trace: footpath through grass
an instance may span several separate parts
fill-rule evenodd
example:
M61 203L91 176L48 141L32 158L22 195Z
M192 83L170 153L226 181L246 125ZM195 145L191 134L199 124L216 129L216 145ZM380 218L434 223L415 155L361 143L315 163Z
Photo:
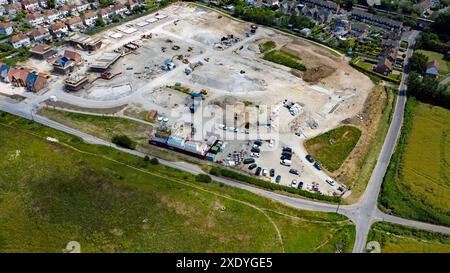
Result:
M304 252L334 252L337 248L347 252L352 250L354 238L354 226L344 217L339 215L295 210L251 193L214 182L208 183L198 182L193 175L160 165L153 165L142 159L116 150L109 147L86 144L79 138L9 114L0 113L0 167L0 252L60 252L68 242L74 240L80 242L82 252ZM47 141L47 137L57 138L58 142Z
M381 252L388 253L450 253L450 236L448 235L421 230L384 222L378 222L373 225L368 236L368 241L375 241L381 244Z
M329 171L334 171L338 169L356 145L361 135L361 131L354 126L344 125L324 133L305 142L305 146L309 153Z
M403 217L444 225L450 226L450 110L418 102L412 97L407 104L405 114L405 119L400 139L383 182L382 190L379 200L382 207L387 212Z

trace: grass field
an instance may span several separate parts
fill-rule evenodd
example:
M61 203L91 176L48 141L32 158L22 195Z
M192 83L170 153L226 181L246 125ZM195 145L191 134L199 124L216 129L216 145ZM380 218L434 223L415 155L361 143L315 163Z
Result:
M308 140L305 142L305 146L309 153L329 171L334 171L338 169L356 145L361 135L361 131L357 128L352 126L344 125L329 131L323 134Z
M259 44L259 48L261 53L264 53L275 48L276 47L276 43L273 41L266 41L266 42Z
M82 252L283 252L334 252L337 245L342 245L343 251L351 251L354 239L354 226L345 218L339 215L295 210L251 193L214 182L208 184L195 181L194 175L159 165L152 165L142 159L107 147L86 144L78 138L12 115L0 113L0 153L5 156L0 157L0 252L61 252L68 242L74 240L80 242ZM47 136L58 139L58 143L47 141Z
M264 54L264 59L272 62L292 68L302 71L305 71L306 69L305 65L300 62L301 60L296 56L290 54L283 51L276 50L272 50Z
M383 184L382 194L380 198L381 205L388 211L404 217L450 226L450 111L440 107L435 107L409 99L403 130L398 146L394 154Z
M450 69L450 62L449 62L444 59L444 55L440 53L426 50L417 50L418 53L421 53L427 56L429 60L430 61L435 60L438 62L439 66L439 72L442 73L448 73Z
M382 222L378 222L373 225L368 236L368 241L375 241L381 244L381 252L388 253L403 253L407 252L412 253L450 253L450 236L448 235L420 230L393 224Z

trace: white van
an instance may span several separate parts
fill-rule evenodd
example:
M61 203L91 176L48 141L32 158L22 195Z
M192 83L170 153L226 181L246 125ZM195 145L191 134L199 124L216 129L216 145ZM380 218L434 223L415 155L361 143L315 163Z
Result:
M280 164L286 166L291 166L291 162L292 164L291 160L283 159L284 160L280 160Z

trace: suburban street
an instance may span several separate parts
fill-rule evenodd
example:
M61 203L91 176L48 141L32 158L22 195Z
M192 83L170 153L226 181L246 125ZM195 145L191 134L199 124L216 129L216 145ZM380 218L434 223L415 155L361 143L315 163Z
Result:
M214 180L236 188L243 189L295 208L305 210L325 212L336 212L349 218L356 225L356 237L353 252L358 254L366 251L367 236L372 224L378 221L384 221L426 230L450 234L450 227L440 226L402 218L386 214L380 211L377 206L377 202L383 180L398 138L400 134L403 121L405 104L407 99L406 94L406 81L408 76L407 65L405 69L403 75L399 88L395 109L393 115L391 124L375 167L366 189L364 193L358 202L352 205L343 205L339 207L334 204L329 204L288 196L258 188L231 180L215 176L211 176ZM80 137L87 142L93 144L109 146L124 152L141 157L147 156L144 153L134 150L125 149L109 142L66 126L59 123L33 113L33 109L39 101L32 101L34 102L14 104L6 102L0 102L0 111L7 112L27 119L31 119L39 123L64 132ZM159 162L164 165L194 174L204 173L199 166L184 162L175 162L159 159ZM414 42L419 32L413 31L407 38L409 45L407 52L407 59L412 55ZM228 49L232 50L240 46L239 43ZM200 55L197 60L206 56ZM183 69L182 65L177 69Z

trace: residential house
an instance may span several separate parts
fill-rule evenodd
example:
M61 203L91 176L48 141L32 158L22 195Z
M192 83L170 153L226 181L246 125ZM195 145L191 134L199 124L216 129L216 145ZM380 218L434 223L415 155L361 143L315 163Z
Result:
M0 67L0 80L4 82L8 82L8 74L10 67L10 66L5 64L1 64Z
M61 18L61 16L62 16L60 12L54 9L50 9L45 11L44 14L45 19L44 19L46 23L50 24L57 20Z
M350 26L350 34L356 37L357 38L361 38L367 36L369 32L369 27L367 24L358 22L352 22Z
M47 9L48 7L47 1L49 0L37 0L39 7L41 7L43 9Z
M386 49L387 48L395 48L399 47L400 43L401 37L400 33L397 31L389 31L391 32L386 32L383 36L381 40L381 46Z
M111 16L114 12L109 8L103 8L98 11L98 15L104 22L108 22L111 21Z
M57 21L51 25L49 29L54 38L60 38L66 35L68 31L68 26L61 21Z
M133 9L139 6L139 3L135 0L127 0L126 4L125 4L127 8L131 11L133 11Z
M392 30L398 30L402 28L403 27L403 23L395 20L380 16L357 9L354 8L351 13L350 16L352 18L369 24L374 25Z
M66 4L62 6L59 10L60 14L65 17L71 15L71 11L73 8L73 6L68 4Z
M87 11L83 16L83 21L86 26L89 27L93 26L98 18L98 16L95 12L91 11Z
M45 73L29 72L27 76L25 83L26 90L32 92L38 92L47 87L48 87L48 77Z
M68 59L76 64L78 64L82 62L82 58L80 54L74 51L69 50L65 50L64 55L64 57L67 57Z
M125 14L128 10L126 6L124 4L120 3L116 3L114 6L114 10L115 14L121 16L125 15Z
M26 35L24 33L20 33L11 37L10 41L14 48L18 48L30 46L30 38Z
M334 20L332 27L332 30L338 35L342 35L347 33L350 31L351 27L350 21L345 19L337 18L338 19Z
M0 0L0 5L4 5L8 4L8 0Z
M25 87L26 85L26 81L29 73L33 71L32 69L28 68L24 68L10 67L9 71L8 72L8 82L10 82L13 86L20 87Z
M1 22L0 25L0 34L3 35L11 35L13 33L13 29L10 23L8 22Z
M22 11L22 5L19 3L12 3L6 6L5 5L5 10L9 17L11 19L15 18L16 14Z
M319 24L326 23L330 24L334 14L332 10L330 9L321 7L316 5L306 4L302 9L301 11L302 15L307 17L311 19L314 22Z
M42 43L40 43L31 49L30 52L31 56L37 59L47 59L52 56L56 54L57 54L57 52L52 46Z
M2 5L0 5L0 16L2 16L7 15L6 6Z
M44 28L39 28L34 30L29 33L29 38L30 36L31 40L37 43L43 42L46 41L51 41L52 39L51 35L48 29Z
M39 9L39 4L37 0L25 0L21 2L24 10L26 10L30 12L33 12Z
M71 17L66 20L65 23L70 31L75 31L83 28L83 24L81 18L77 16L73 16L75 17Z
M80 13L80 12L84 12L88 10L90 7L90 3L83 3L81 4L76 6L77 11Z
M439 65L437 61L435 60L433 60L428 63L427 62L427 67L425 73L425 75L430 77L437 78L437 77L439 73Z
M45 18L41 13L35 12L36 13L31 13L26 16L26 19L29 25L30 25L33 27L35 27L44 23Z
M388 75L389 74L392 72L392 64L390 60L389 62L389 59L385 57L382 57L378 62L374 69L374 71L384 75Z
M339 13L340 7L340 5L335 3L335 2L319 0L302 0L302 4L303 3L306 5L310 5L320 7L320 8L327 9L336 14Z

